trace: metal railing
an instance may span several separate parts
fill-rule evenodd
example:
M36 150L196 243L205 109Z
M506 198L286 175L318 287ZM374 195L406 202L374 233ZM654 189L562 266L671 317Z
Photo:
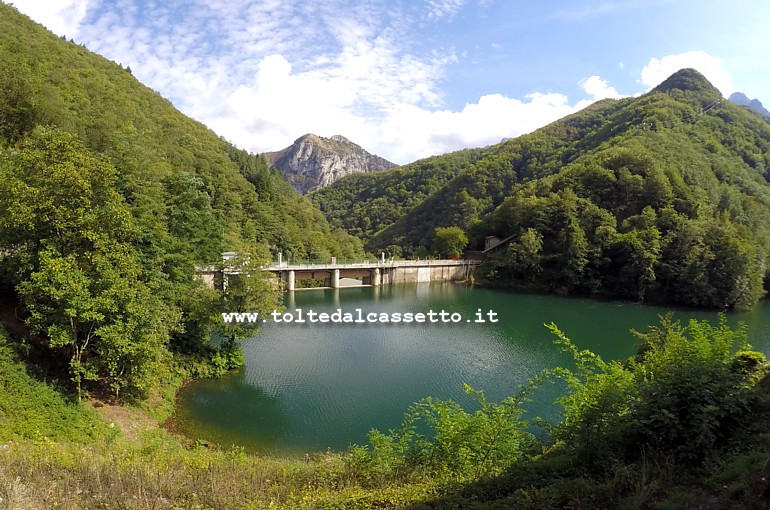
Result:
M427 266L454 265L474 265L479 263L478 261L461 259L411 259L407 260L381 259L370 258L366 259L350 259L344 258L338 259L332 258L330 259L292 259L277 261L272 261L268 266L264 266L264 269L315 269L335 267L359 268L382 267L394 267L418 265Z

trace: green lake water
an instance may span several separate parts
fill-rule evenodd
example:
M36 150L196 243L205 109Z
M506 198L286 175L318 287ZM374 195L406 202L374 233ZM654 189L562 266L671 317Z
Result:
M635 352L636 340L629 329L644 330L670 308L645 306L632 303L514 293L443 283L300 291L286 293L287 310L303 309L305 324L265 322L256 338L244 340L245 366L221 379L194 382L179 393L175 423L184 434L223 445L240 445L249 449L287 454L344 449L351 443L365 444L368 430L396 428L409 405L426 396L455 399L471 410L474 402L462 391L464 382L482 391L495 402L514 392L518 385L545 368L570 365L570 358L556 346L544 323L554 322L581 348L591 349L606 359L624 359ZM308 323L308 311L332 313L339 309L365 318L368 313L426 313L430 311L461 314L462 321L454 323L314 323ZM727 315L731 325L742 321L749 327L749 340L755 349L770 355L770 302L764 301L750 312ZM552 385L542 387L529 407L529 417L558 418L558 408L551 403L561 389ZM691 318L717 320L716 312L675 310L675 317L685 322ZM495 311L498 322L490 323L487 311ZM480 309L487 323L475 322Z

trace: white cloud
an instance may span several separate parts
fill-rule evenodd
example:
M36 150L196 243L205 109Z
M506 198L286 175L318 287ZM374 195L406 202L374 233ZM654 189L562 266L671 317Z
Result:
M384 157L400 163L467 147L483 146L525 133L579 109L602 97L614 97L618 93L597 76L580 83L593 98L570 105L565 95L534 93L521 100L498 94L485 95L456 112L443 108L441 82L445 68L457 58L452 51L413 53L403 31L420 19L410 18L408 12L385 8L387 3L359 2L352 6L345 0L311 4L297 0L195 0L173 9L164 3L149 2L141 6L134 0L118 0L120 4L95 9L82 29L87 46L131 68L137 77L172 100L181 110L239 146L257 153L281 149L309 131L324 136L341 134ZM452 18L468 0L427 0L428 18L435 21Z
M394 104L418 105L425 108L436 108L443 102L439 84L446 65L456 59L451 50L413 52L403 31L419 19L379 1L349 3L345 0L311 3L300 0L194 0L172 9L164 3L148 2L139 9L104 7L91 16L83 34L88 47L132 68L135 76L173 101L180 110L204 123L239 146L255 152L280 149L308 131L322 135L343 134L373 150L381 150L377 143L377 123ZM119 0L135 6L137 0Z
M495 94L484 95L475 103L466 104L462 110L437 109L404 93L405 83L389 83L388 88L378 92L372 83L357 83L357 72L343 72L344 64L334 72L322 71L294 72L292 65L284 56L275 54L264 58L251 84L240 86L229 95L225 106L218 114L207 119L207 124L220 134L242 146L257 152L281 149L303 134L310 132L324 136L343 134L373 152L399 163L405 163L424 157L469 147L476 147L497 143L503 138L519 136L585 107L599 99L621 96L597 75L580 82L593 98L570 105L566 95L534 93L526 97L526 101ZM392 82L396 77L381 76L383 80ZM366 70L370 64L360 63Z
M591 75L578 83L586 97L569 99L565 94L535 92L521 99L493 93L472 99L456 112L446 107L442 91L446 68L457 60L453 50L419 50L412 45L415 30L423 30L426 17L434 22L449 21L469 0L427 0L418 11L386 0L329 0L321 3L298 0L192 0L177 3L131 0L114 0L110 3L96 0L15 0L35 12L35 20L66 25L68 37L80 26L80 40L93 50L132 68L135 76L170 99L181 110L241 147L256 153L281 149L303 134L311 132L324 136L343 134L368 150L399 163L467 147L483 146L523 134L605 98L618 98L623 96L603 78ZM726 94L733 89L719 59L699 51L651 59L642 72L640 82L650 89L681 67L696 67Z
M343 77L334 77L318 71L293 73L292 66L284 56L276 54L265 57L260 63L252 83L240 85L226 97L220 111L207 119L207 123L220 134L242 146L258 152L283 148L300 135L311 132L324 136L343 134L350 136L352 130L361 131L363 118L353 112L357 97L354 80L347 80Z
M617 99L624 97L613 87L609 86L609 84L598 76L595 75L588 78L581 80L579 84L585 92L592 96L594 100L599 100L608 98Z
M434 111L405 104L394 107L382 121L377 133L383 146L396 161L411 161L416 154L422 157L470 147L478 147L500 142L502 138L513 137L529 132L559 118L574 112L576 108L568 104L568 98L561 94L544 94L536 93L528 96L526 102L496 94L482 96L477 103L468 104L460 111L442 110Z
M80 26L87 14L89 0L12 0L13 5L20 11L58 35L63 35L73 38L78 36Z
M450 18L457 14L463 7L466 3L466 0L427 0L428 19Z
M704 75L725 97L729 96L735 89L721 59L701 51L691 51L679 54L665 56L660 59L651 58L649 62L643 69L641 75L641 82L649 91L677 71L684 68L694 68Z

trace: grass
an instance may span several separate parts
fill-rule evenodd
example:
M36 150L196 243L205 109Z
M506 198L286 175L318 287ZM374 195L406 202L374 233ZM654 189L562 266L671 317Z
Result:
M0 442L16 439L40 439L47 438L58 441L74 441L90 443L105 432L107 426L90 406L83 404L78 404L61 392L52 384L37 380L28 374L25 364L19 361L9 344L7 334L0 328Z
M211 508L277 509L326 508L394 508L435 496L435 486L430 483L364 489L358 482L356 474L349 471L342 455L318 455L294 460L263 457L238 451L213 451L202 447L185 449L177 439L159 428L145 433L136 441L109 435L93 444L60 443L47 440L14 442L0 454L0 495L11 508L53 508L72 509L99 508L134 509Z

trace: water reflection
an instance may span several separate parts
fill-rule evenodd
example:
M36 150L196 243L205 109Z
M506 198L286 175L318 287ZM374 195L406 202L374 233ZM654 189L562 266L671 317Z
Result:
M182 430L192 437L198 437L222 445L237 445L256 450L269 450L286 439L289 429L288 418L277 395L270 395L262 389L247 382L242 371L228 375L220 379L199 381L195 383L195 390L189 394L183 390L184 404L177 409L176 421Z

